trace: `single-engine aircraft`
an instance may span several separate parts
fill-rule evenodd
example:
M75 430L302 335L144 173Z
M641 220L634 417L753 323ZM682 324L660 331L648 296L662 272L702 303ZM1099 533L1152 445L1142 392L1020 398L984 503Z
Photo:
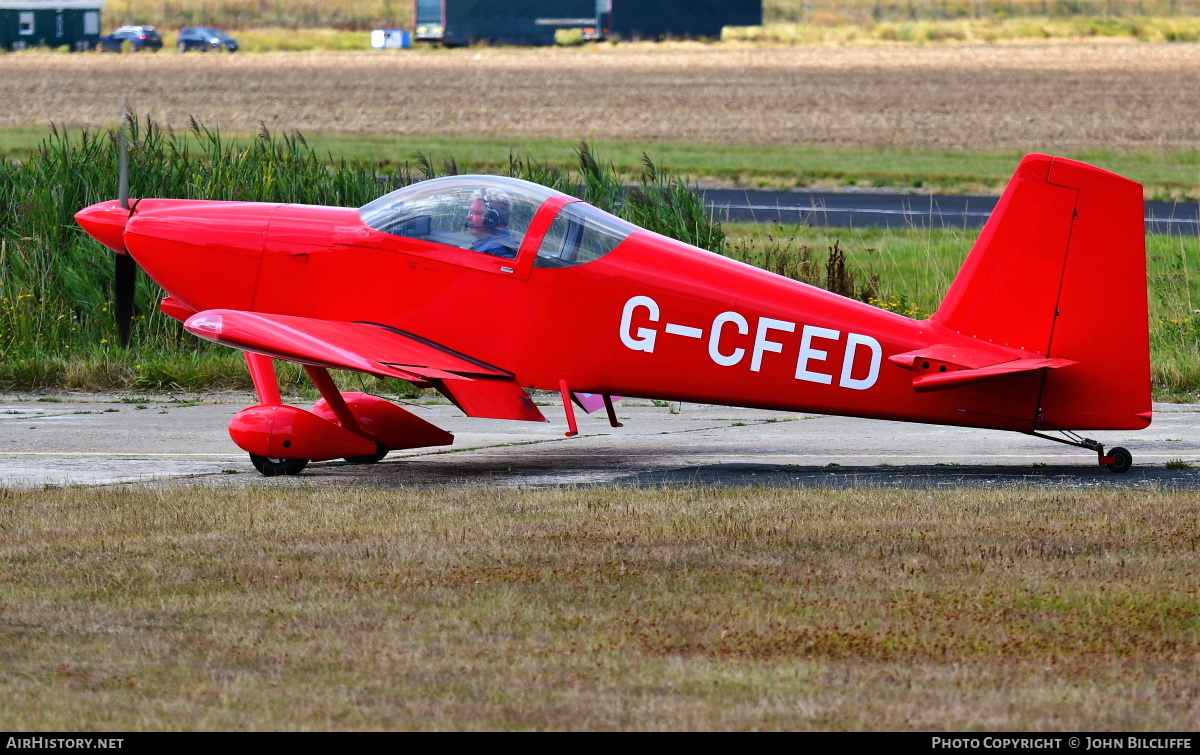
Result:
M129 202L125 167L120 198L87 207L75 219L91 236L118 254L118 308L127 338L135 262L168 292L160 307L197 336L244 351L260 404L243 410L231 420L230 435L263 475L297 474L312 460L376 462L391 450L452 444L452 435L379 396L339 391L328 370L354 370L436 388L469 416L546 422L527 389L560 391L569 433L578 433L573 404L606 409L614 427L613 395L1016 431L1089 449L1114 473L1129 470L1131 453L1081 436L1077 431L1145 428L1152 420L1142 188L1136 182L1070 159L1032 153L1024 158L935 315L912 319L812 287L639 228L563 193L514 178L462 175L417 182L359 208L146 198ZM276 358L301 363L323 396L309 411L283 403L273 367Z

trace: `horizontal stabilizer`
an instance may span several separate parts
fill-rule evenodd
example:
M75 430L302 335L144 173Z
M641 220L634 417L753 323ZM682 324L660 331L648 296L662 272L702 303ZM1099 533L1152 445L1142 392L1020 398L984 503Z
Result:
M968 368L928 374L916 377L913 381L914 390L919 393L948 389L1004 375L1041 369L1054 369L1076 364L1074 360L1062 359L1017 359L1011 361L973 369Z
M890 362L906 369L917 371L933 370L937 372L942 365L960 369L975 369L1014 360L1020 358L1020 353L1001 353L997 351L961 345L937 344L913 351L895 355L888 358Z

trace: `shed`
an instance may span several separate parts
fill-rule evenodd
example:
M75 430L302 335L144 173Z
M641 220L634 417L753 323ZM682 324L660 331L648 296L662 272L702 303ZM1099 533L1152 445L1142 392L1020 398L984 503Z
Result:
M598 0L597 5L602 27L607 35L618 35L623 38L660 39L666 37L719 39L723 26L754 26L762 24L762 0L656 0L652 3L641 0Z
M491 0L415 0L416 40L439 41L449 46L483 43L543 45L554 44L557 29L593 27L597 25L598 0L512 0L502 3Z
M723 27L758 25L762 24L762 0L569 0L510 0L501 4L495 0L415 0L415 39L422 41L442 42L448 45L466 45L481 42L509 44L554 44L556 29L583 28L587 39L616 35L623 38L660 39L666 37L719 38Z
M105 4L102 0L0 0L0 50L20 50L35 46L58 47L66 45L71 49L80 51L92 49L100 38L101 24L101 11Z

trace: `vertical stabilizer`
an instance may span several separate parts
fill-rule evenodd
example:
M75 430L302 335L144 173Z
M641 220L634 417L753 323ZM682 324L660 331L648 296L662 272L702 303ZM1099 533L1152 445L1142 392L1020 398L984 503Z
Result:
M1141 185L1078 161L1033 154L1023 160L933 319L954 331L980 341L1024 349L1051 358L1071 359L1079 364L1045 372L1036 425L1039 429L1138 429L1150 423L1151 409L1144 214Z

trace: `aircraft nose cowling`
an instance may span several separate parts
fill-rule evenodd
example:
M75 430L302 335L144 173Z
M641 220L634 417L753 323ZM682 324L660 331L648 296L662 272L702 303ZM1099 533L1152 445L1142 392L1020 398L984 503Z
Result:
M124 240L129 252L143 269L172 296L195 311L218 308L249 309L252 305L269 222L277 204L191 200L142 199L126 229Z
M118 253L126 254L127 250L124 241L124 234L130 215L130 209L120 206L119 200L111 200L92 205L75 214L75 220L89 235L106 247Z

